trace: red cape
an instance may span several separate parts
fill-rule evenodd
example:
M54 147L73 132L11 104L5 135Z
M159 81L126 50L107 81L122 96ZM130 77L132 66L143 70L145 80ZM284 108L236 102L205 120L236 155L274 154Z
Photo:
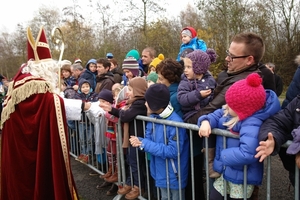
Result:
M47 85L45 81L37 80L32 79L24 83L20 83L20 88L25 92L34 93L14 106L14 111L9 114L9 118L4 122L2 131L1 168L1 199L4 200L16 199L21 200L39 200L43 199L69 200L78 199L76 190L70 166L70 160L68 152L67 129L63 99L56 95L48 91L41 93L25 83L43 84ZM15 85L13 90L19 88ZM11 95L12 100L14 95Z

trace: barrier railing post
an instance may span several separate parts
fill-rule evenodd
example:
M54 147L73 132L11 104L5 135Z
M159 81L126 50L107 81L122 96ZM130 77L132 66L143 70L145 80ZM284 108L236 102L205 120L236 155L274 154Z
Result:
M205 168L206 168L205 170L206 174L205 172L206 176L206 196L208 200L209 198L210 184L209 169L208 171L209 167L208 154L208 139L209 138L205 137Z
M298 200L299 198L299 169L296 163L295 165L295 185L294 189L295 193L295 200Z
M152 176L148 174L150 174L149 172L149 168L147 154L145 154L145 158L146 172L147 180L146 178L147 184L147 193L148 199L151 199L151 195L150 190L151 190L150 185L150 176ZM146 130L145 121L143 121L143 130L145 130ZM152 126L153 130L155 128L153 123ZM144 132L144 138L145 136L145 131Z
M177 154L178 160L177 159L178 171L178 180L181 180L181 169L180 162L181 164L180 155L180 148L179 150L178 148ZM180 200L182 199L182 194L183 196L182 192L182 188L181 190L182 186L181 181L179 181L179 194ZM177 138L179 138L178 127L176 127L176 138ZM179 140L177 139L177 147L179 148L180 144L179 145Z
M191 130L189 130L190 142L190 152L191 168L191 172L190 177L191 175L192 189L192 199L195 200L195 183L194 176L195 178L194 171L194 161L193 157L194 159L193 144L193 131Z
M267 159L267 198L266 196L267 200L270 200L271 199L270 194L271 196L271 184L270 186L271 182L271 156L268 156Z
M243 168L244 176L243 186L244 192L244 198L242 199L247 200L247 165L244 165L244 170Z
M227 182L223 177L224 185L223 183L224 187L224 200L227 200ZM223 136L223 149L226 149L226 136ZM224 167L225 169L225 166Z

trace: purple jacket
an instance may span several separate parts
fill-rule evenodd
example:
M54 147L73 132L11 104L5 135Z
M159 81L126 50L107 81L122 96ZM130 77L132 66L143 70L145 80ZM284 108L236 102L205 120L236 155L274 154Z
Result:
M183 120L185 121L192 116L199 110L204 107L213 99L214 91L214 90L216 86L216 82L213 76L208 72L206 72L203 76L201 80L188 80L186 76L182 73L182 79L180 83L179 83L177 99L181 105L181 107L183 114ZM206 89L211 89L212 91L211 95L205 98L201 97L200 92L202 90L208 90Z

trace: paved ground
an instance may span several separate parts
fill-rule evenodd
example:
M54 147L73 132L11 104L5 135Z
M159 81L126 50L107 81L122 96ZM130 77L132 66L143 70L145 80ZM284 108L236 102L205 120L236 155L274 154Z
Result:
M111 197L106 196L106 190L100 190L96 189L97 184L100 184L104 181L99 178L99 176L90 176L89 174L91 171L91 169L85 165L77 161L72 157L71 158L71 165L74 178L79 195L81 200L108 200L113 199L113 196Z
M110 200L114 198L114 196L106 196L106 190L100 190L96 189L96 185L104 182L97 176L90 176L89 173L91 171L90 168L79 162L74 160L74 158L71 158L72 162L72 169L78 192L82 200ZM289 182L288 178L287 173L284 169L278 156L274 156L276 157L272 157L271 166L271 187L272 191L271 196L271 200L294 200L294 191L292 185L289 192ZM260 188L259 197L260 200L266 199L266 176L265 176L263 184Z
M90 176L91 169L85 165L77 161L72 157L71 159L72 170L80 198L80 200L112 200L115 196L107 196L106 192L109 188L102 190L96 189L97 184L103 183L103 180L98 177L100 176ZM271 164L271 190L272 188L271 196L270 200L294 200L294 189L289 183L288 177L288 173L284 169L278 156L274 156L276 157L272 157ZM266 199L266 175L263 183L260 188L259 195L259 199L262 200ZM1 133L0 135L0 144L1 142ZM289 185L291 190L289 192ZM0 153L1 156L1 150Z

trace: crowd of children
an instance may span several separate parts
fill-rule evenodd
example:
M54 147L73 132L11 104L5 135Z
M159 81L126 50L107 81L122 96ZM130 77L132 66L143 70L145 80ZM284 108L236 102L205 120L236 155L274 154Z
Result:
M202 178L203 156L203 137L209 137L208 156L210 178L215 178L213 186L210 190L210 199L222 199L227 195L229 199L241 199L245 196L250 199L256 186L261 184L263 176L263 165L259 161L259 157L262 153L256 155L256 149L259 145L258 137L260 127L265 120L279 111L280 107L276 93L262 85L263 81L258 65L263 55L264 44L259 36L251 33L239 34L234 37L226 56L226 67L224 79L217 82L209 69L210 65L216 61L217 57L216 51L207 47L206 43L197 37L197 31L191 27L187 27L181 30L182 44L176 59L166 58L162 53L155 57L155 50L150 47L143 49L141 57L137 50L133 49L127 52L120 69L110 52L106 59L89 59L84 70L80 63L64 62L61 69L63 81L62 88L66 98L78 98L84 101L100 101L100 107L103 109L106 127L103 133L105 137L105 148L108 164L107 172L99 177L106 181L101 185L97 185L97 189L101 189L111 186L106 195L121 194L127 199L134 199L141 195L147 189L144 170L146 166L145 155L149 155L151 176L154 180L154 184L160 190L160 199L168 199L168 195L173 199L191 199L191 167L197 167L200 172L195 173L195 199L204 199ZM194 166L189 165L189 137L185 129L168 126L164 131L164 126L158 123L148 122L145 129L141 120L134 120L138 114L152 118L191 123L196 117L199 128L199 134L193 134L193 144ZM83 112L83 117L78 126L79 131L80 154L76 159L87 164L89 154L93 154L93 145L88 145L95 140L93 123L87 126L86 119ZM117 135L122 137L126 160L129 167L126 174L126 180L123 186L118 188L114 183L118 181L118 170L116 140ZM213 128L228 130L239 138L226 138L227 148L223 149L223 138L210 133ZM248 166L247 179L247 194L243 193L243 165ZM122 133L118 133L117 122L122 124ZM224 180L227 181L227 194L224 191ZM250 47L250 42L258 44Z

